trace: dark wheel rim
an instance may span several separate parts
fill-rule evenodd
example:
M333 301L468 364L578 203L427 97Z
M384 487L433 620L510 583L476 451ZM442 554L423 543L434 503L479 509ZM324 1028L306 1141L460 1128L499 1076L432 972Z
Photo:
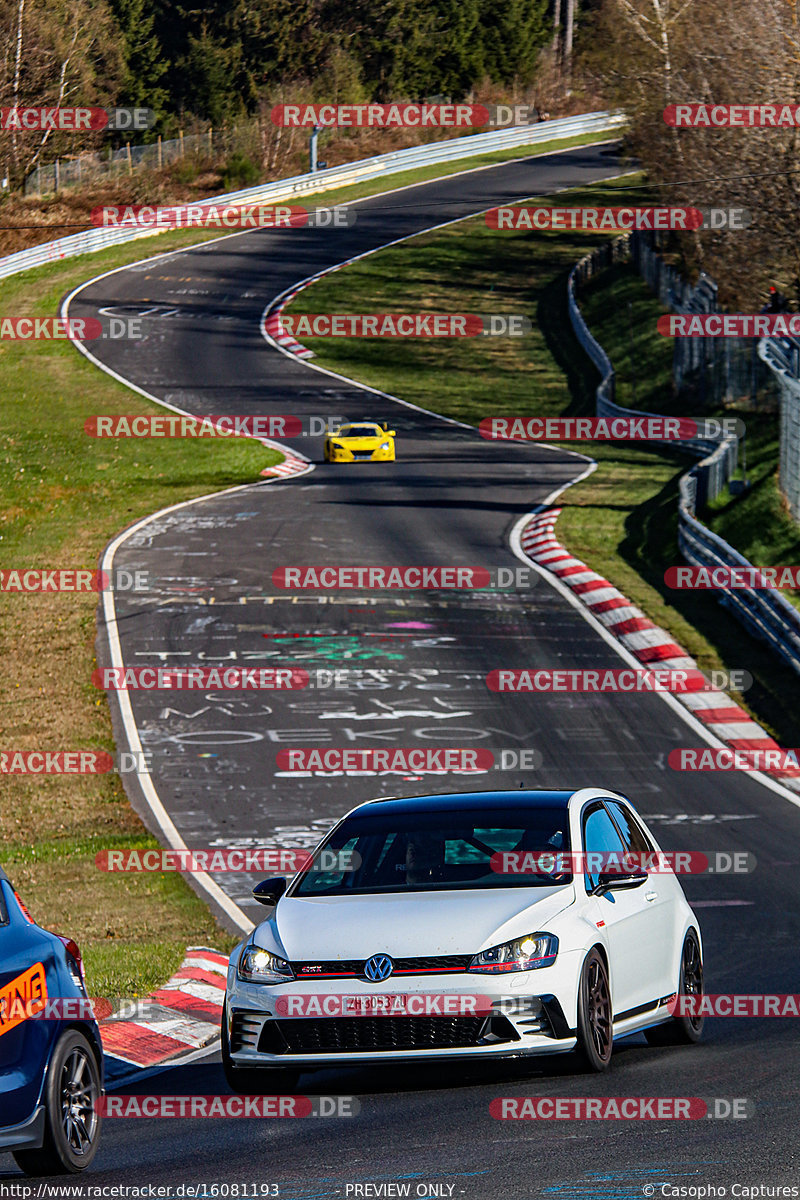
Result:
M601 1061L605 1061L609 1058L611 1049L611 1009L607 978L602 964L597 958L590 962L587 974L587 1020L595 1052Z
M698 945L694 938L688 938L684 944L682 966L682 976L681 991L684 996L703 997L703 969ZM688 1021L694 1029L698 1029L702 1024L703 1019L701 1015L695 1013L687 1016Z
M94 1143L97 1126L96 1102L98 1098L98 1086L87 1052L76 1046L67 1055L61 1069L59 1096L61 1108L61 1124L66 1144L77 1159L89 1153Z

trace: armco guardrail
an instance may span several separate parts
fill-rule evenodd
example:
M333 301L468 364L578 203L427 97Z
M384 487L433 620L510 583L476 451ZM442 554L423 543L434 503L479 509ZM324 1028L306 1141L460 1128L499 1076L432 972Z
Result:
M770 338L760 340L758 346L759 357L772 371L780 390L780 429L779 484L793 518L800 521L800 342L792 338Z
M696 439L668 443L705 457L679 480L678 543L683 556L690 565L706 567L742 567L752 569L752 564L725 541L702 524L696 517L697 506L718 494L735 469L739 439L729 434L716 441ZM800 613L778 591L748 589L717 589L720 601L746 627L800 674ZM568 299L570 318L576 337L602 375L596 394L597 416L652 416L614 404L615 373L609 357L588 329L575 298L576 281L583 282L602 268L628 257L632 233L600 247L576 264L568 278ZM771 366L772 360L759 350ZM783 364L786 371L794 364Z
M800 675L800 613L776 590L747 589L719 589L719 599L755 636L766 643ZM697 520L693 512L692 479L685 475L680 481L678 542L682 553L689 565L704 567L742 567L752 569L752 564L727 543Z
M584 321L575 297L576 285L585 281L614 262L628 259L631 255L632 242L641 235L631 233L597 248L578 262L571 271L568 282L568 301L571 324L579 341L600 372L602 377L596 392L596 412L599 417L646 417L654 415L615 404L615 372L607 354L592 335ZM657 443L681 448L702 460L692 469L694 502L701 507L717 496L735 471L738 459L738 438L726 434L719 438L699 438Z
M519 147L526 147L585 134L613 133L622 129L627 121L624 115L616 112L597 112L568 118L462 137L402 150L351 163L210 198L199 203L204 205L276 203L306 194L320 192L420 167L464 159L477 155ZM96 228L34 247L0 259L0 278L10 276L43 264L104 249L108 246L159 234L163 229Z

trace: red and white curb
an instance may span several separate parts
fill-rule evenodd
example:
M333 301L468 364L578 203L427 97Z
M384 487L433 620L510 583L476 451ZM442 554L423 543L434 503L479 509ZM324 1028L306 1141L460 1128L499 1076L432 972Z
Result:
M282 462L261 471L260 476L270 478L284 478L306 473L311 465L308 459L303 459L287 451Z
M300 344L283 330L281 315L284 309L306 285L302 285L283 297L263 319L262 324L263 331L268 340L284 351L302 359L314 358L314 352ZM286 452L284 461L259 473L264 477L275 478L285 478L305 473L309 468L309 460L303 459Z
M314 357L314 352L298 343L293 337L285 332L281 320L281 314L285 308L304 287L299 287L282 298L276 307L264 318L263 325L264 330L270 339L283 349L301 359L309 359Z
M551 508L532 516L522 529L520 539L522 550L531 561L555 575L591 612L613 637L643 664L671 669L699 669L696 663L667 631L658 626L606 579L570 553L556 538L554 528L562 509ZM733 750L779 750L778 744L740 707L724 691L708 691L700 693L673 693L674 697L708 728L709 732ZM794 791L800 791L800 780L790 774L774 771L769 772Z
M211 1045L219 1036L229 958L207 947L189 947L180 968L164 986L146 997L142 1007L147 1016L139 1020L112 1017L100 1023L104 1055L117 1062L112 1064L111 1076L131 1067L143 1069L162 1065L193 1050L199 1050Z

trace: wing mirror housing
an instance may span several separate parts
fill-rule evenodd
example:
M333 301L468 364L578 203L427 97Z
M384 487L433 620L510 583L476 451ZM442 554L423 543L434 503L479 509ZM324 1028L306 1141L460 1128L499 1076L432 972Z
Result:
M600 896L610 891L623 890L630 890L641 886L648 881L648 874L644 872L636 872L628 874L623 874L615 872L601 872L598 877L598 881L592 894Z
M287 888L287 880L283 877L272 877L260 882L252 889L252 897L261 904L274 906L285 892Z

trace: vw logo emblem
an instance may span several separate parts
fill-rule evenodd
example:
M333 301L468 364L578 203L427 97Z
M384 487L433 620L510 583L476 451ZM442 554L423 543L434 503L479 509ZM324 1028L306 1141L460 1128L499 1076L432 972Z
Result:
M364 974L366 979L370 982L380 982L386 980L392 973L394 966L392 959L387 954L377 954L367 960L364 967Z

